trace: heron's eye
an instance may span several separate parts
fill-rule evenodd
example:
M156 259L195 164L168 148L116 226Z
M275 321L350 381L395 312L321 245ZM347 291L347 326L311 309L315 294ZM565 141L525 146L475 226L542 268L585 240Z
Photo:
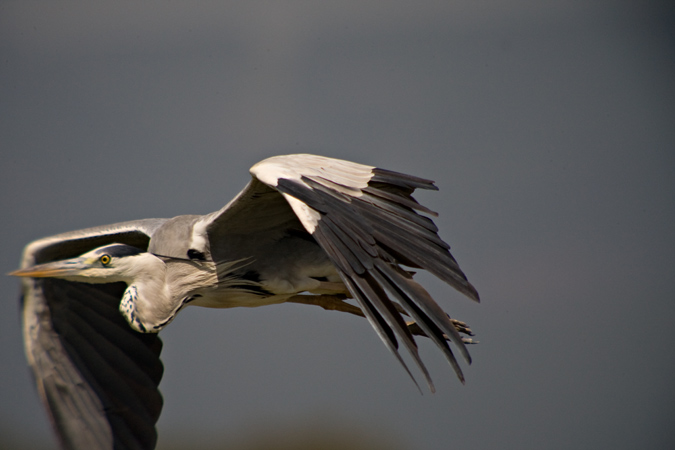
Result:
M99 260L104 266L110 264L111 260L111 259L110 255L106 254L103 254L99 259Z

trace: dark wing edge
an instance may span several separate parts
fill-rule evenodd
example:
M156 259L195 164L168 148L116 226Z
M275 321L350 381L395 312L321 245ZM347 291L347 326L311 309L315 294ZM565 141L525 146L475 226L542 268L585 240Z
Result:
M344 161L310 155L290 155L270 158L255 165L250 171L259 180L281 192L307 230L323 248L337 268L342 279L385 344L410 375L409 370L398 353L398 336L423 374L431 391L436 391L428 372L418 354L416 342L390 297L399 303L441 350L463 384L463 373L446 339L451 341L470 365L471 359L464 343L447 315L428 293L400 265L427 270L473 300L479 301L478 292L468 281L449 251L449 246L438 235L438 230L432 220L418 213L436 214L417 202L411 195L415 189L438 190L432 181L410 175Z
M154 449L157 439L155 425L159 417L163 402L158 386L164 372L159 356L163 345L156 334L139 334L130 328L118 310L120 300L126 287L124 283L100 284L79 283L56 279L26 279L22 280L22 316L25 351L41 399L49 414L50 420L63 448L72 449ZM123 243L145 249L153 232L163 223L165 219L146 219L66 233L32 242L24 251L22 268L45 262L73 257L99 246L114 243Z

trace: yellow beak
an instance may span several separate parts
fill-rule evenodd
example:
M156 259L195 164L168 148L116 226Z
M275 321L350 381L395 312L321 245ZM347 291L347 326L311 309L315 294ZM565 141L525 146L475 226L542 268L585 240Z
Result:
M74 258L72 259L52 262L21 269L8 273L11 276L38 278L59 277L77 275L81 273L81 271L89 267L83 258Z

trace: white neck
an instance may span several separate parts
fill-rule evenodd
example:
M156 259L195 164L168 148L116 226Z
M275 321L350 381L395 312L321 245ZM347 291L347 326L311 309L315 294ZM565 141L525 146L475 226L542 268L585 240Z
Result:
M129 264L128 269L121 267L121 278L129 284L120 303L119 309L132 328L139 332L149 333L159 331L159 325L173 313L173 302L166 281L166 264L157 257L149 253L144 253L133 257L133 264Z
M174 319L179 310L185 305L185 300L196 292L196 287L202 289L217 285L217 278L214 265L206 263L196 264L188 261L172 260L165 262L150 253L137 256L143 258L141 264L134 262L134 277L128 281L129 286L125 292L120 305L120 310L135 331L150 333L159 331Z

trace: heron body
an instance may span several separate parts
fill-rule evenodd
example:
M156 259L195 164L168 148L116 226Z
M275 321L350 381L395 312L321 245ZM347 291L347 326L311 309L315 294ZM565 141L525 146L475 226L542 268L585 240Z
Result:
M158 388L163 370L159 357L162 345L157 335L187 304L212 308L253 307L286 302L309 304L366 317L387 347L410 374L397 349L400 342L407 349L433 392L433 383L418 353L413 334L428 337L439 347L463 383L464 379L450 344L470 363L465 344L472 342L458 333L472 334L463 323L450 318L413 277L408 268L427 270L477 302L478 294L462 272L428 215L436 215L411 197L414 189L437 189L429 180L360 164L312 155L287 155L267 159L251 167L252 180L230 203L212 214L179 216L171 219L147 219L81 230L38 240L26 246L21 268L11 274L23 277L23 320L27 359L35 375L36 385L64 449L128 448L152 449L157 439L155 427L163 403Z

